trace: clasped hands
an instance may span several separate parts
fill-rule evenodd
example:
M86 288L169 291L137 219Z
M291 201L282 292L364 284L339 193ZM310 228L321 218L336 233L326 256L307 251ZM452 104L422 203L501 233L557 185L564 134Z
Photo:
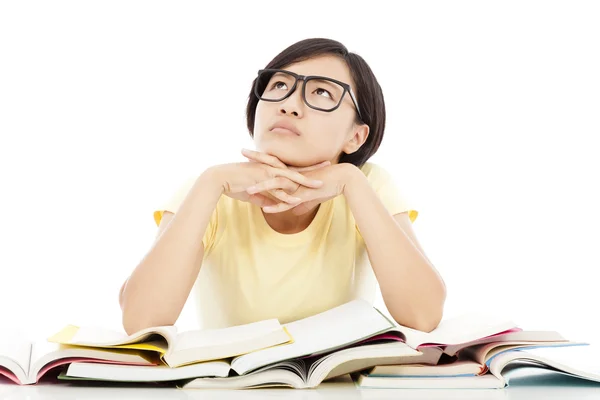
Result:
M339 164L332 165L328 160L308 167L289 167L276 157L268 154L243 148L242 153L251 163L258 163L266 172L264 178L256 179L255 183L245 188L246 200L260 206L267 213L277 213L290 210L297 216L311 211L321 203L342 194L344 190L345 183L341 172L346 166Z

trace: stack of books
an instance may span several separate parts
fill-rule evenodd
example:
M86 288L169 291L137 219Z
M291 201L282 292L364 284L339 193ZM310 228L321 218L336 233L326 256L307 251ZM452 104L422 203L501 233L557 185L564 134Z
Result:
M435 363L410 363L394 365L381 365L353 374L356 385L361 388L444 389L499 389L509 386L509 374L522 368L544 369L570 376L600 383L600 369L598 348L591 348L589 343L567 341L559 337L557 333L540 331L520 332L507 332L503 334L481 339L469 344L444 346L439 360Z
M42 343L16 342L0 343L0 373L18 384L35 384L50 371L54 371L59 381L78 382L95 381L165 383L181 388L209 388L236 389L278 386L297 388L313 388L326 380L348 374L354 376L358 387L503 387L507 384L502 378L503 367L518 360L532 360L539 364L587 379L600 381L600 375L575 369L535 352L544 349L584 348L588 343L569 341L554 331L524 331L510 320L487 315L471 314L445 320L432 332L423 332L396 324L367 302L356 300L313 316L282 325L275 319L226 328L179 332L175 326L148 328L131 335L93 327L80 327L69 325Z

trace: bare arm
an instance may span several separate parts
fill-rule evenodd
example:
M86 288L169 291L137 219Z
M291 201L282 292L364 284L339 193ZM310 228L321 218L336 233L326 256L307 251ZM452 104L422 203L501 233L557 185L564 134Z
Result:
M151 248L121 288L119 299L121 305L123 326L128 334L153 326L173 325L179 317L199 272L204 255L202 239L221 195L226 195L241 200L263 205L268 199L259 194L250 195L245 191L249 187L270 178L281 178L281 189L287 188L291 182L310 187L320 187L323 182L309 179L297 171L277 168L252 162L219 165L209 168L198 177L179 208L176 214L166 214L161 221L157 238ZM285 193L276 193L280 201L294 200Z
M437 327L443 316L443 311L446 295L446 289L444 281L419 246L411 240L411 236L416 239L406 212L391 216L362 172L353 166L348 166L346 173L344 193L365 242L370 261L380 286L384 301L391 315L399 324L423 331L430 332Z
M202 239L216 205L223 192L223 185L215 178L213 169L209 169L200 175L176 214L166 213L161 221L156 239L152 247L122 286L119 297L122 313L122 320L125 331L130 334L150 326L173 325L179 316L187 299L199 272L204 254Z

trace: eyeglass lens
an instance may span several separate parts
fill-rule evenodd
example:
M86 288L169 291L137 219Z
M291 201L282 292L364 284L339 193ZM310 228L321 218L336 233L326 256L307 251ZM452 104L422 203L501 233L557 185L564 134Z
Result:
M339 104L344 93L344 88L335 82L325 79L309 79L305 84L305 94L307 105L327 111L335 108ZM293 75L283 72L263 71L259 77L259 81L264 89L260 99L274 101L278 101L284 98L292 88L296 79Z

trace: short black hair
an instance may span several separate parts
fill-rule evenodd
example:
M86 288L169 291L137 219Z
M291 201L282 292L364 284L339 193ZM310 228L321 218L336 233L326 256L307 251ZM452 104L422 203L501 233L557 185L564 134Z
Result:
M383 139L386 117L385 103L381 88L372 70L363 58L357 54L351 52L340 42L331 39L321 38L309 38L295 43L285 49L272 59L265 68L275 68L282 69L291 64L324 55L331 55L339 57L346 62L355 85L355 93L362 116L362 122L356 113L356 123L369 125L369 134L364 144L355 152L351 154L342 153L339 160L340 163L350 163L360 167L372 156L376 153ZM254 93L255 78L250 89L246 111L247 127L252 138L254 133L255 113L259 100Z

